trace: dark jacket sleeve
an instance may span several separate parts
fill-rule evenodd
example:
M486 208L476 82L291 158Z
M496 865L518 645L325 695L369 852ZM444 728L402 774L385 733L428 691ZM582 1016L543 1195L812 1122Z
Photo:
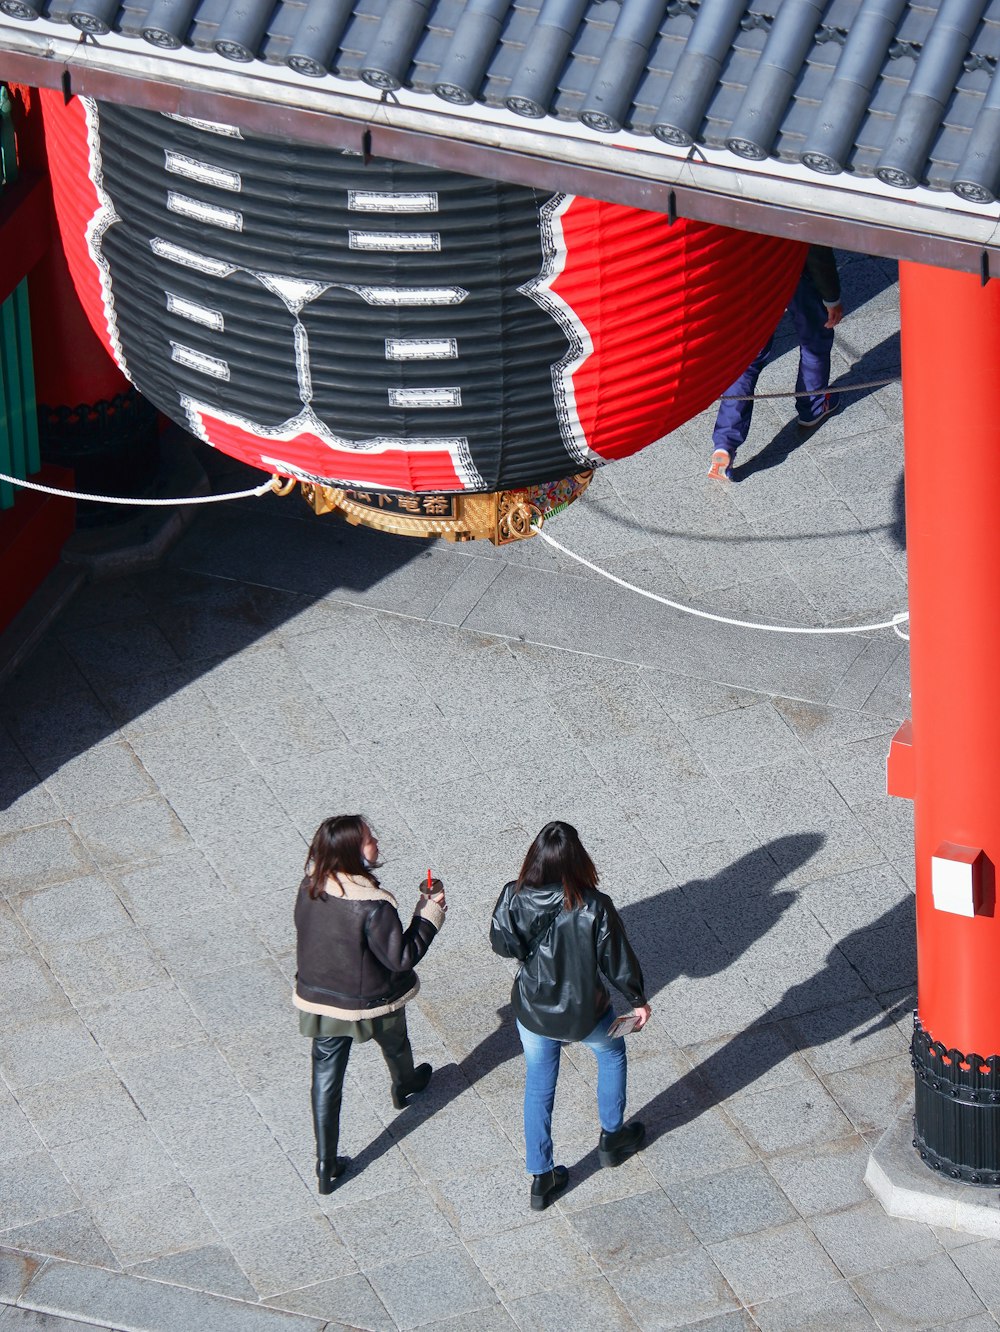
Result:
M511 913L512 892L513 884L509 882L501 892L494 909L490 930L490 941L493 951L501 956L510 957L522 962L525 958L526 942L515 929Z
M833 305L840 302L841 294L839 275L833 250L824 246L810 245L807 252L805 268L817 289L824 304Z
M609 982L624 995L634 1007L642 1007L646 1002L643 975L638 961L628 941L617 910L608 898L602 901L603 910L598 921L597 948L597 959L599 967Z
M427 917L415 914L408 928L404 931L397 911L388 901L376 905L367 918L365 929L368 946L381 965L393 972L405 972L413 969L425 954L438 930Z

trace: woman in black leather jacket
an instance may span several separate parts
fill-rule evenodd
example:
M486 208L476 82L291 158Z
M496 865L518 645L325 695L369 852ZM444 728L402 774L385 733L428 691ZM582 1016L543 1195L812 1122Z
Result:
M392 1102L398 1108L427 1087L433 1069L426 1063L415 1068L406 1025L405 1004L417 994L420 985L414 969L444 922L446 907L442 883L435 879L430 896L425 885L409 926L404 931L394 897L381 886L373 871L379 855L375 836L361 815L327 818L313 837L295 907L297 970L293 1002L300 1011L300 1034L312 1038L312 1104L317 1153L318 1190L328 1195L348 1163L337 1155L343 1082L352 1041L376 1040L390 1073Z
M554 1164L551 1121L562 1042L582 1041L594 1051L597 1061L597 1099L600 1122L599 1157L602 1166L616 1166L640 1148L646 1132L639 1121L624 1127L626 1091L626 1053L624 1039L607 1035L614 1016L605 978L633 1005L638 1030L649 1020L650 1008L646 1001L642 973L611 899L597 890L598 875L573 826L557 820L544 826L530 847L518 878L505 886L494 909L490 935L493 951L521 962L512 990L512 1002L526 1061L524 1110L527 1168L533 1176L530 1199L533 1210L545 1209L568 1184L567 1167Z

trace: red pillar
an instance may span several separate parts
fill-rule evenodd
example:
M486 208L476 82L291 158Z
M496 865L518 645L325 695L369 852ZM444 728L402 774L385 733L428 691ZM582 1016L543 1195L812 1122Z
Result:
M915 804L918 961L918 1016L914 1047L917 1082L917 1145L930 1165L976 1183L1000 1183L1000 1057L1000 1025L1000 930L993 868L1000 858L1000 418L995 399L1000 366L1000 281L983 287L975 276L911 263L900 264L906 505L911 647L912 733L912 792Z

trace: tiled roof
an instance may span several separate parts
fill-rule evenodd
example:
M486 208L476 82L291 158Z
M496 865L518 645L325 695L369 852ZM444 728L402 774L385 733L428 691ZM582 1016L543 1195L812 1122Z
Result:
M924 4L890 0L539 0L128 0L0 0L0 11L16 19L44 18L96 34L112 30L167 51L186 46L233 60L287 65L305 81L358 81L388 92L402 87L455 104L478 103L533 119L581 122L602 136L626 130L676 145L725 149L741 158L803 164L817 172L876 177L889 187L952 190L972 203L992 203L1000 193L1000 0L948 0Z

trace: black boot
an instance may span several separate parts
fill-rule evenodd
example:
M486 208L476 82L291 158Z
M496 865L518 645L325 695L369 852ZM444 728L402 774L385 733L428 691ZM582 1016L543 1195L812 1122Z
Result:
M312 1049L312 1105L317 1154L317 1168L318 1190L320 1194L329 1194L333 1190L335 1181L343 1174L347 1164L346 1158L338 1158L337 1151L343 1082L352 1041L350 1037L313 1038Z
M534 1176L530 1194L530 1203L532 1210L545 1210L566 1187L568 1183L569 1173L565 1166L560 1165L547 1172Z
M430 1082L432 1074L432 1065L425 1063L416 1067L411 1078L403 1082L394 1083L391 1088L392 1103L396 1109L403 1109L408 1102L409 1097L416 1095L424 1091Z
M601 1131L598 1150L601 1167L616 1167L641 1148L645 1138L645 1127L641 1122L636 1121L612 1133Z

